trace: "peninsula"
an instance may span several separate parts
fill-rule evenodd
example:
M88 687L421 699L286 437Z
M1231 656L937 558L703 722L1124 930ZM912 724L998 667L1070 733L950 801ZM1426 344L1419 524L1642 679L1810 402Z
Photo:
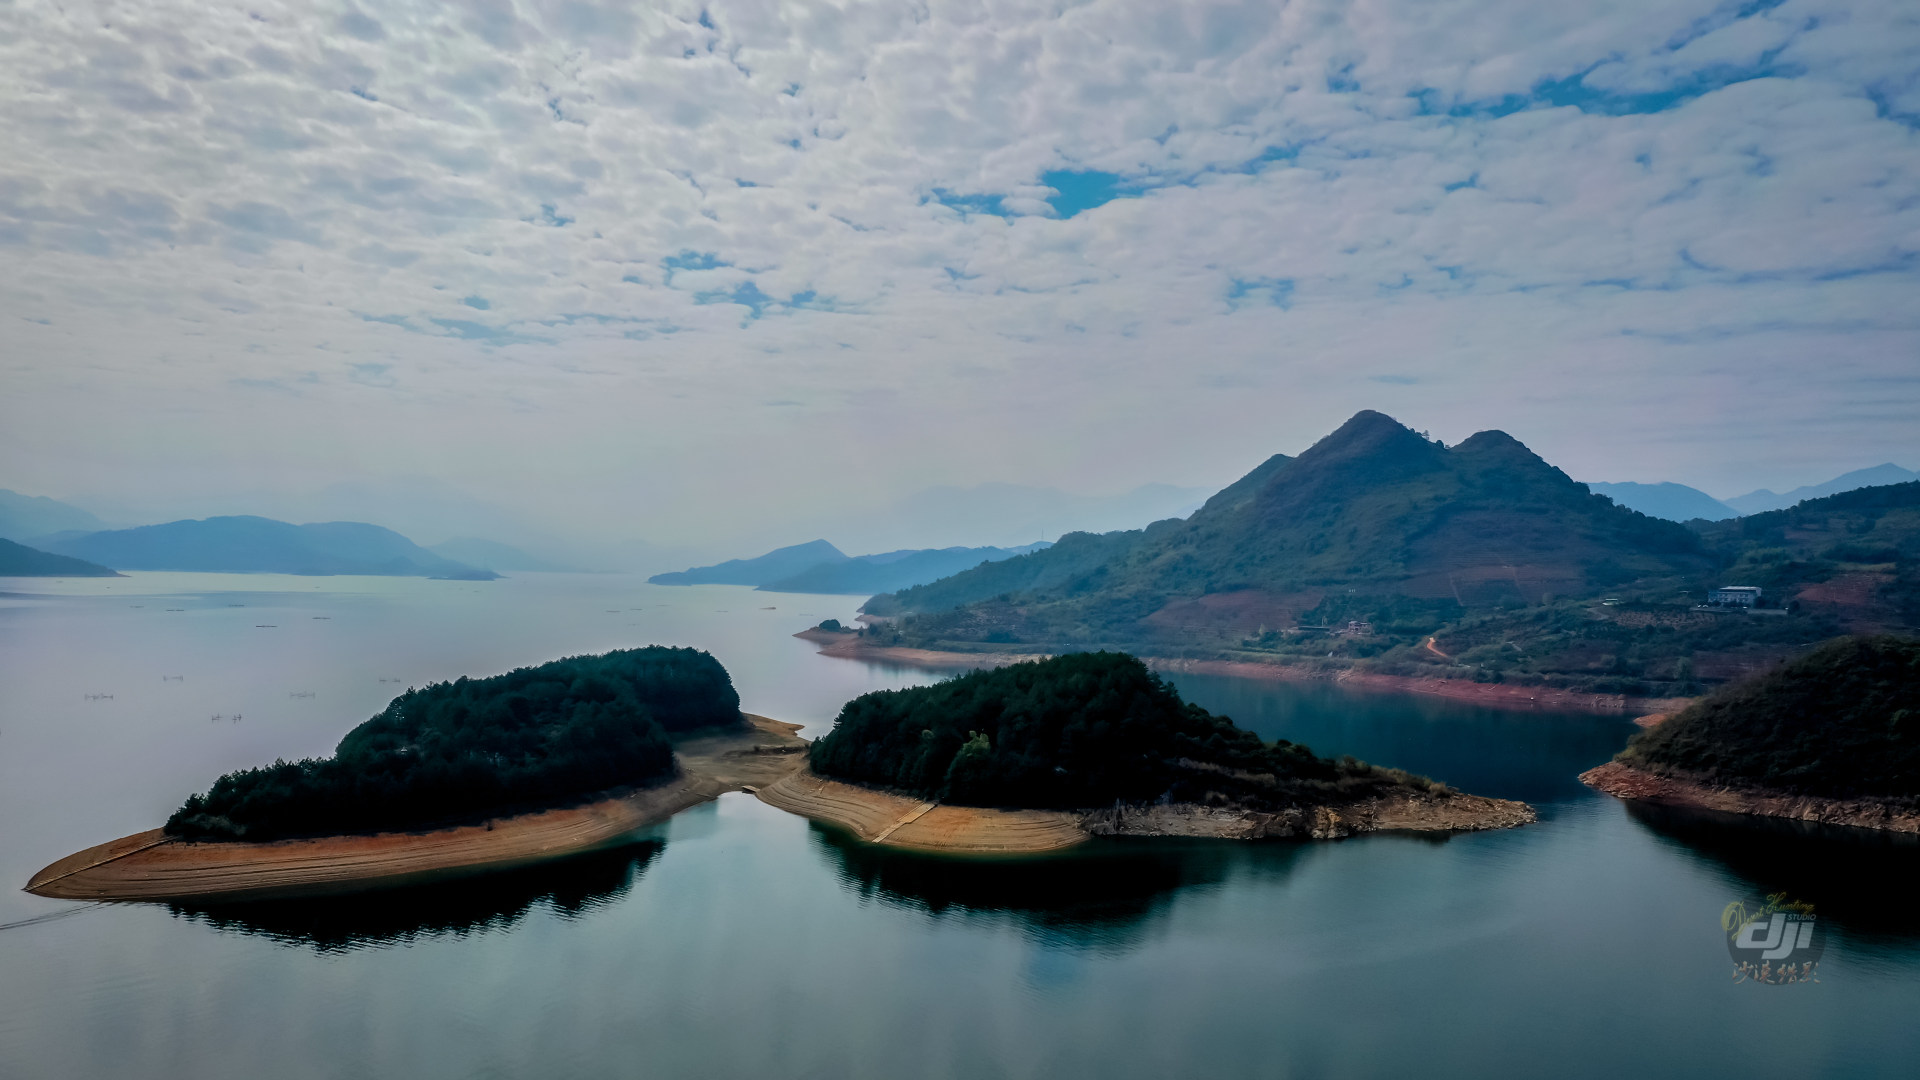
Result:
M1920 640L1889 635L1836 639L1760 677L1725 687L1636 735L1616 760L1582 774L1583 782L1619 797L1733 812L1914 833L1920 831Z
M26 888L41 896L91 900L187 900L217 902L363 890L528 864L622 843L637 829L728 791L770 784L801 765L804 746L793 725L742 714L729 675L709 654L691 649L651 647L561 660L485 679L463 679L410 691L344 737L333 756L232 773L187 801L164 826L70 855L34 875Z
M1536 820L1526 804L1457 793L1431 780L1345 758L1333 761L1287 741L1267 742L1188 702L1132 655L1097 651L975 672L934 686L870 693L845 705L833 730L811 744L808 766L757 793L770 804L847 829L868 842L933 851L1004 854L1053 850L1099 835L1334 838L1380 830L1450 831L1508 827Z

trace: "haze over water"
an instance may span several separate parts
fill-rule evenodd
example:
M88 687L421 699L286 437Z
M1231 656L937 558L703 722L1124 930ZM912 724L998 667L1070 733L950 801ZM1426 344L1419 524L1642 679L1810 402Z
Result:
M874 851L738 794L680 815L632 848L547 868L358 900L189 911L158 905L76 905L15 892L34 870L69 851L155 825L185 795L235 767L319 753L409 685L653 641L708 648L729 667L747 709L824 730L845 700L871 689L926 683L932 675L822 658L790 632L825 617L848 618L859 599L648 586L620 576L523 575L492 583L138 573L122 580L0 582L0 946L0 1076L13 1077L1031 1077L1531 1075L1580 1076L1908 1076L1920 1048L1920 917L1900 895L1920 856L1907 840L1627 807L1578 785L1574 774L1615 752L1632 729L1620 718L1492 712L1436 699L1348 696L1332 688L1179 676L1183 694L1268 736L1429 773L1475 793L1532 800L1543 820L1530 828L1441 839L1380 836L1331 843L1107 842L1056 859L987 864ZM1817 985L1735 985L1718 920L1727 901L1783 890L1816 903L1828 941Z

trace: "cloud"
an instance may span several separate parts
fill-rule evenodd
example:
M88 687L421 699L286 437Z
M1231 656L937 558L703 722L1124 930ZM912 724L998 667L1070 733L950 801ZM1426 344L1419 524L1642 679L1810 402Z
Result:
M1898 379L1920 345L1912 304L1920 254L1920 28L1894 0L1544 5L1513 0L1012 4L604 3L508 0L315 7L266 1L246 19L176 0L97 17L44 4L0 7L0 245L0 311L33 319L5 377L54 425L4 405L8 457L59 474L64 452L120 421L96 387L199 395L200 408L277 381L300 386L280 424L310 424L316 446L364 401L335 383L293 384L318 349L349 354L426 407L558 418L557 456L617 402L650 434L607 454L640 469L666 444L783 497L782 465L754 471L783 438L833 432L909 448L871 459L862 483L901 486L968 462L954 484L1020 477L1040 461L1053 485L1212 481L1355 408L1401 392L1429 426L1530 423L1571 468L1611 453L1579 423L1606 412L1649 467L1707 484L1762 486L1795 460L1879 461L1920 439L1894 416L1920 392ZM1804 430L1818 445L1757 447L1741 411L1704 416L1684 403L1721 384L1859 423ZM810 405L727 446L718 436L739 393ZM1193 438L1160 458L1118 434L1144 409ZM560 467L537 450L497 461L484 448L464 457L493 480ZM441 453L383 433L392 455L439 462ZM493 433L460 421L440 434L486 447ZM153 443L219 458L155 427ZM272 371L235 358L264 341ZM393 416L395 433L443 421Z

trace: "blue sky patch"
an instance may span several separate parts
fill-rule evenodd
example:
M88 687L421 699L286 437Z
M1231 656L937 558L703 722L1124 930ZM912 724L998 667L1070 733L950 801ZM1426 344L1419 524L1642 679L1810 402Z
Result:
M933 200L967 215L979 213L1009 218L1015 216L1004 207L1004 196L997 194L958 195L945 188L934 188Z
M1041 174L1040 182L1058 192L1046 200L1059 216L1065 219L1119 198L1139 196L1138 190L1125 190L1123 177L1118 174L1095 170L1054 170Z
M466 306L482 311L490 310L490 302L483 297L476 294L464 298L461 302Z
M694 302L701 305L732 303L747 307L752 311L748 321L759 318L767 307L775 302L750 279L729 290L711 290L694 293Z
M1227 294L1228 307L1235 309L1245 306L1262 303L1283 309L1290 309L1295 286L1293 279L1265 278L1234 278L1230 282Z

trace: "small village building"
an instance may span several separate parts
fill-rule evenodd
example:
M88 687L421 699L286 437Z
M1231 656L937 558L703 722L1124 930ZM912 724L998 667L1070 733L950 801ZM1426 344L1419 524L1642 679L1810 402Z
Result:
M1753 608L1761 602L1763 590L1759 587L1749 586L1724 586L1710 591L1708 601L1711 606Z

